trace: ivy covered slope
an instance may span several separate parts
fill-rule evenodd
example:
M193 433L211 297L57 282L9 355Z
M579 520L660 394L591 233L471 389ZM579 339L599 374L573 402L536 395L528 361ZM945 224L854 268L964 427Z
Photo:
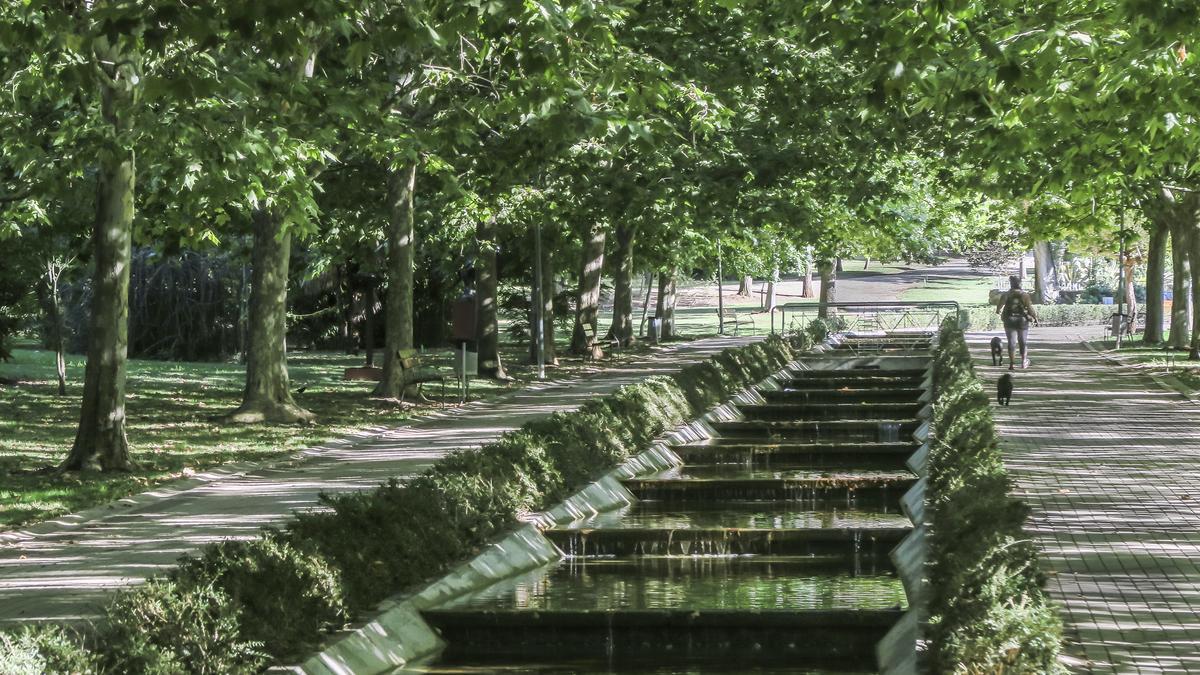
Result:
M937 395L933 419L933 441L929 462L929 493L931 533L931 601L929 606L932 673L1059 673L1058 659L1062 627L1059 617L1043 590L1044 577L1038 569L1037 550L1024 528L1029 508L1010 496L1012 484L1002 462L988 396L974 371L970 353L955 318L943 323L934 362L934 384Z
M430 580L515 526L521 514L546 509L610 470L625 459L649 447L654 438L772 374L791 359L792 349L780 338L730 350L671 376L652 377L585 404L581 409L532 422L484 447L451 454L418 478L403 483L394 480L374 490L327 497L327 511L300 516L283 530L269 530L257 541L226 541L206 547L198 557L188 557L168 576L116 595L99 627L85 638L53 626L0 637L0 671L7 674L74 673L255 673L273 662L299 657L319 644L325 634L364 614L384 598Z

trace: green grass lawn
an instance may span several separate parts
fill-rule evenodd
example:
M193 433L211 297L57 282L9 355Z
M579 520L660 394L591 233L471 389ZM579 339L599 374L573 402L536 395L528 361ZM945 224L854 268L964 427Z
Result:
M339 353L294 353L289 356L289 370L294 390L305 384L306 391L295 396L300 404L319 415L316 424L300 426L234 425L221 422L218 417L239 405L245 368L237 364L130 360L127 393L127 431L139 469L129 474L57 474L47 470L61 462L72 443L79 414L84 358L73 355L68 362L68 395L58 397L52 352L26 348L15 350L13 361L0 364L0 379L19 382L15 385L0 385L0 529L41 520L124 497L166 480L231 461L260 460L278 457L325 440L367 427L399 424L430 408L431 404L400 408L367 398L373 383L341 381L344 367L362 365L363 358ZM490 398L518 388L534 377L531 367L523 364L523 349L515 345L506 348L507 366L514 382L472 381L472 399ZM428 363L450 373L452 353L445 350L429 354ZM564 374L582 369L582 362L566 360L558 372ZM439 384L426 385L426 395L436 399L440 393ZM447 385L447 398L456 402L458 394L453 382Z
M929 281L904 291L901 295L901 300L915 302L940 301L956 301L964 305L970 304L974 305L987 303L989 291L995 287L992 278L936 278L936 271L931 269Z
M1144 345L1141 334L1124 339L1120 350L1115 350L1115 340L1093 340L1088 343L1098 351L1110 353L1121 361L1142 371L1162 375L1168 374L1175 377L1192 391L1200 391L1200 361L1189 361L1187 351L1170 351L1163 349L1160 345L1148 346Z

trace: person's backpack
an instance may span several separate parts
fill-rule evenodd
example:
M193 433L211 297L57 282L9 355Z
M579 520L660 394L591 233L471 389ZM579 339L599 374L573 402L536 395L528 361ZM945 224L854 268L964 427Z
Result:
M1006 294L1002 315L1004 319L1015 318L1026 318L1026 313L1023 301L1023 294L1019 291L1011 291Z

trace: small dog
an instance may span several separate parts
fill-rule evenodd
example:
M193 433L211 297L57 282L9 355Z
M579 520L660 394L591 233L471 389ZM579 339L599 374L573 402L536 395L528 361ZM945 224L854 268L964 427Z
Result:
M1014 389L1014 379L1011 374L1005 373L999 379L997 385L997 399L1000 406L1008 406Z
M996 336L991 339L990 346L993 366L999 366L1003 365L1003 355L1002 342L1000 337Z

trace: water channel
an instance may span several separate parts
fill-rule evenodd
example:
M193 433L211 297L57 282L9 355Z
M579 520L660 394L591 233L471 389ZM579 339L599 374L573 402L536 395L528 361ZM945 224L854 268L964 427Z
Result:
M761 388L757 403L738 405L737 419L713 424L715 438L671 448L684 462L679 468L622 481L638 500L628 506L550 529L544 533L565 554L559 562L421 613L448 644L436 662L415 670L427 673L733 673L876 673L875 646L906 609L906 593L887 555L913 526L899 509L900 498L916 479L904 464L914 451L929 350L928 337L844 340L838 348L794 363L779 385Z

